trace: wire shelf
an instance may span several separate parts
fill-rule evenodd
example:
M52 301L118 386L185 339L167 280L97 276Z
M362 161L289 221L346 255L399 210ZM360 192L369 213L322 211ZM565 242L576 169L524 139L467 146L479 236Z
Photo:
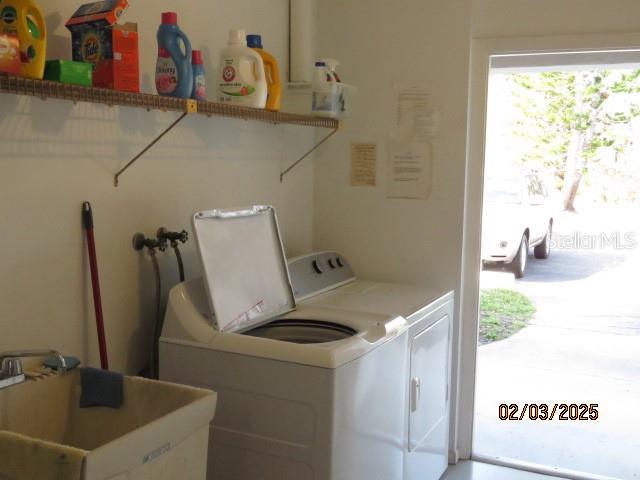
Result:
M122 106L138 108L144 108L148 110L173 111L204 114L208 116L220 116L278 124L282 123L302 126L334 129L338 128L339 122L333 119L286 113L212 102L196 102L192 100L141 93L124 92L108 89L65 84L58 82L18 77L12 75L0 74L0 92L38 97L43 99L50 98L69 100L75 102L83 102L104 104L112 106Z
M337 129L339 122L333 119L308 116L304 115L270 111L266 110L221 103L207 102L197 102L197 109L198 113L209 115L220 116L267 122L277 124L282 123L302 126L332 129Z
M75 102L84 102L104 104L112 106L124 106L166 111L187 111L187 100L183 99L140 93L123 92L107 89L65 84L58 82L18 77L10 75L0 75L0 92L38 97L43 99L50 98L69 100Z
M142 108L149 110L182 112L181 116L177 119L114 175L114 183L117 187L120 176L189 114L201 114L209 116L218 116L264 122L274 124L287 124L308 127L324 128L333 130L290 166L280 173L280 182L294 168L339 130L340 122L334 119L271 111L266 110L212 102L206 102L141 93L125 92L107 89L65 84L58 82L26 78L0 73L0 93L24 95L45 99L50 98L109 105Z

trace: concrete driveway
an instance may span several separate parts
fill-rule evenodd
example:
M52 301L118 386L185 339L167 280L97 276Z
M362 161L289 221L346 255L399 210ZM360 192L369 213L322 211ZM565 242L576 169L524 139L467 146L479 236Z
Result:
M474 438L474 454L514 459L627 480L640 479L640 211L631 209L607 209L584 214L563 214L556 220L555 247L549 260L537 260L530 256L524 279L515 281L512 274L501 272L483 272L482 288L512 288L528 296L538 309L530 325L508 339L479 347ZM500 403L531 404L598 404L599 419L593 421L530 421L502 421L497 417Z

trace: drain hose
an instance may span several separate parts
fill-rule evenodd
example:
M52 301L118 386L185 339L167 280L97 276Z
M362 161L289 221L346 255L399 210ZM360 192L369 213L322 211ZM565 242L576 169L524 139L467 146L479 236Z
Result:
M184 282L185 280L185 274L183 261L181 253L178 246L178 243L174 241L171 245L174 250L178 265L180 282Z
M163 327L163 322L161 304L161 274L158 260L154 249L150 249L149 254L152 260L155 275L156 291L156 316L154 328L153 341L152 350L151 348L152 355L150 365L150 375L152 379L159 379L159 341Z

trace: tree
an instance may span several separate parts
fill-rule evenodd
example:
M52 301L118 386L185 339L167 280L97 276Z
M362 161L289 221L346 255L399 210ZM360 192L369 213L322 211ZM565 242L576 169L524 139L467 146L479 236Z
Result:
M618 153L624 153L632 142L629 128L619 128L623 126L628 127L632 119L640 115L640 107L635 102L640 91L640 70L591 70L547 72L513 75L512 80L517 87L515 91L516 105L523 116L517 123L520 134L532 141L532 148L521 161L527 164L535 164L554 169L556 177L560 180L563 208L569 211L575 211L574 202L583 178L589 171L590 164L598 160L598 154L602 148L613 148Z

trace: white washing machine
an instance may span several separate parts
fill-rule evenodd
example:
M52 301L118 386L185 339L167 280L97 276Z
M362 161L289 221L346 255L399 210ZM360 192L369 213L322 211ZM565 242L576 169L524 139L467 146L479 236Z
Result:
M448 380L448 321L424 321L434 311L441 312L451 299L421 289L356 281L347 260L331 251L292 260L287 267L273 210L269 207L253 207L241 211L205 211L194 216L194 229L205 273L204 278L180 284L171 290L160 349L160 374L163 379L217 390L219 402L211 433L208 479L234 480L356 480L437 479L441 474L431 469L436 456L446 462L446 438L440 443L440 429L448 421L416 420L432 386L412 370L435 368L429 355L445 357L437 378ZM443 354L441 341L419 341L425 332L443 333L447 344ZM448 401L444 407L437 410L448 418ZM436 411L424 411L422 415L436 417ZM410 473L420 470L419 477Z

